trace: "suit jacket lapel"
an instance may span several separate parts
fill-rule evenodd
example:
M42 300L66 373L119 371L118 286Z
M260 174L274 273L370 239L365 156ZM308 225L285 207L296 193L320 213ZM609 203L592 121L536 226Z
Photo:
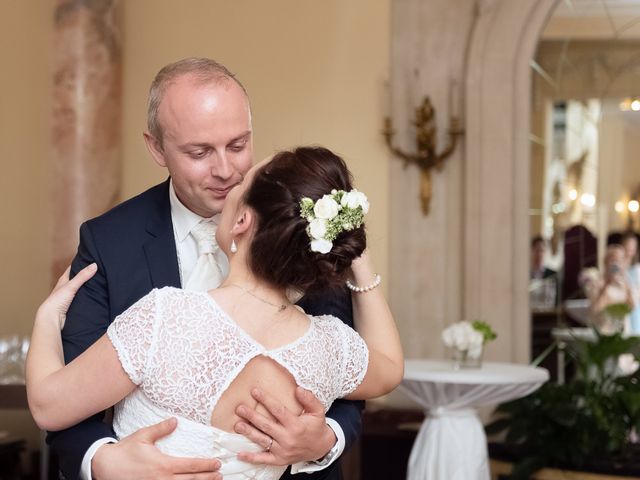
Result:
M158 190L158 194L153 200L154 204L146 228L151 237L143 246L152 282L153 288L161 288L165 286L181 287L178 261L172 222L169 195L169 179Z

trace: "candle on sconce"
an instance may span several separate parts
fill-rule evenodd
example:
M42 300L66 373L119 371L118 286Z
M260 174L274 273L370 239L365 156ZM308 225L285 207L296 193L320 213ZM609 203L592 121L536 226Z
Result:
M383 83L383 93L382 91L383 99L382 105L383 107L383 117L387 118L391 118L392 114L391 97L391 92L389 80L385 79Z
M449 113L450 117L455 118L460 118L460 94L457 80L452 80L450 84L449 101Z

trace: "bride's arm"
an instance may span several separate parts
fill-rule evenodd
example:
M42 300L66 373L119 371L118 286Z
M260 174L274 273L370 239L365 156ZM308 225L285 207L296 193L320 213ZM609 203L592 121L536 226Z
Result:
M67 428L90 416L111 406L131 392L136 386L122 368L116 351L105 334L93 346L65 367L60 332L64 322L66 312L76 292L96 271L95 265L90 265L78 273L72 280L68 280L68 269L60 278L55 288L38 310L34 324L26 365L26 382L29 407L33 417L40 428L48 430L58 430Z
M392 314L380 288L374 288L365 292L352 292L352 298L355 329L365 341L369 351L369 359L368 368L363 382L350 394L345 398L354 399L364 399L371 398L386 394L395 388L402 379L404 368L404 359L398 331ZM375 274L367 251L352 263L352 283L361 287L370 286L375 279Z

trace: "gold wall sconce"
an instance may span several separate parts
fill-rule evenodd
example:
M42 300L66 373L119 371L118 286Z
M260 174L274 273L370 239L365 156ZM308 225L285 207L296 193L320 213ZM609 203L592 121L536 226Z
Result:
M435 111L429 97L425 96L420 106L415 109L415 119L413 123L416 130L416 153L408 153L398 148L393 145L393 138L395 134L390 117L385 117L383 134L387 145L393 154L405 161L405 167L410 163L418 166L421 172L420 195L422 211L425 216L429 214L432 194L431 173L434 167L437 171L441 171L445 161L454 151L457 145L458 137L462 135L464 131L458 117L451 115L448 132L449 142L444 150L438 154L436 144L437 140L436 136Z

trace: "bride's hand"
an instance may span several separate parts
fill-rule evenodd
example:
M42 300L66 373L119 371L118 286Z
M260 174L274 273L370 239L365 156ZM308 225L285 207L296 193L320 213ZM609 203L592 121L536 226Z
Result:
M50 319L57 319L58 325L61 330L64 326L67 311L79 288L97 272L97 265L93 263L78 272L78 273L73 279L69 279L70 267L68 267L58 280L56 285L48 297L39 307L36 319L43 317Z
M349 279L353 284L360 285L369 285L375 277L375 273L372 261L368 249L363 251L361 256L352 261Z

